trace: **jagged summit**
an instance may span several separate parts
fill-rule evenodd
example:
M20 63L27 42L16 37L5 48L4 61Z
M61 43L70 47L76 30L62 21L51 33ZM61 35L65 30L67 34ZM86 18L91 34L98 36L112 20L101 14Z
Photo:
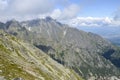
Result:
M51 21L54 20L52 17L48 16L44 19L47 21Z
M4 27L5 23L0 22L0 29L4 29Z
M19 20L18 22L16 19L12 19L8 21L7 20L6 24L10 24L8 25L15 23L19 24Z
M15 19L12 19L7 22L19 22Z
M16 20L14 19L11 20L6 22L5 27L5 28L9 29L7 28L15 27L13 28L21 27L20 23Z
M4 25L6 23L0 22L0 26Z

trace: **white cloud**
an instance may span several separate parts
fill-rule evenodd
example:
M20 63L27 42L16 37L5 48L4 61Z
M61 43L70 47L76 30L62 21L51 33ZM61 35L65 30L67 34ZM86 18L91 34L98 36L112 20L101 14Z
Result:
M55 9L50 15L51 17L55 19L59 19L62 13L63 12L59 9Z
M65 8L62 12L60 19L68 19L73 18L78 15L78 13L80 10L80 6L79 6L75 4L71 4L71 5Z
M72 4L68 6L63 9L62 10L57 8L58 9L55 9L51 12L46 13L44 14L40 14L39 17L41 18L45 18L43 17L49 16L53 18L53 19L62 20L66 20L71 19L77 16L80 10L80 7L79 6L75 4Z
M34 16L34 18L38 17L39 14L45 14L52 11L52 9L53 11L55 7L58 0L0 0L0 21L6 21L6 20L14 18L18 20L20 19L24 20L23 19L25 20L27 16L27 18L33 18Z
M76 27L81 27L79 26L86 27L99 27L112 26L120 26L120 21L115 21L114 19L107 17L102 18L98 17L77 17L72 19L60 21L63 22L71 26Z
M120 8L116 10L118 11L115 12L114 20L116 21L120 21Z
M73 18L77 16L80 10L80 7L79 6L75 4L72 4L68 6L61 10L62 9L55 9L50 13L44 14L41 16L50 16L55 19L62 20L72 19Z
M60 20L65 19L70 19L78 15L79 9L80 11L79 5L73 4L69 4L69 1L67 0L0 0L0 21L4 21L14 18L18 20L23 20L35 18L49 16L54 17L52 18ZM60 8L61 7L63 8Z
M114 18L104 17L106 18L94 17L77 17L80 11L80 5L74 4L69 4L69 0L0 0L0 21L4 21L15 18L15 19L20 20L25 20L42 17L51 16L53 18L65 23L69 24L71 26L76 26L74 27L83 26L95 27L106 26L120 26L120 9L118 9L115 13L115 14ZM63 8L58 8L61 7Z
M42 18L46 18L44 17L49 16L53 18L54 19L59 19L60 15L61 17L62 11L59 9L55 9L51 12L46 13L42 14L41 14L37 17Z
M21 0L23 1L19 0L15 0L11 1L11 5L10 3L9 6L10 11L14 12L12 13L23 14L35 14L44 13L48 12L52 10L54 6L54 0L51 0L51 2L48 0Z

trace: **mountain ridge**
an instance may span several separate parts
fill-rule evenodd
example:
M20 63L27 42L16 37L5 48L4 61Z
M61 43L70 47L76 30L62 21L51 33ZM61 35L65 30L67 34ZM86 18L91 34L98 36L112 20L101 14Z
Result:
M91 33L87 33L83 31L73 28L71 28L67 25L62 24L56 21L57 20L49 19L48 21L45 19L40 19L38 20L33 20L21 22L21 26L25 28L25 30L17 30L13 30L13 32L17 32L17 37L29 42L33 44L37 47L41 49L45 52L55 60L63 65L72 69L82 76L87 80L90 78L94 77L94 79L107 80L111 80L109 79L113 76L115 76L119 77L119 69L115 66L111 60L111 58L110 59L105 58L104 54L108 54L105 52L109 52L111 49L115 50L115 55L116 54L120 53L118 51L117 53L117 48L109 42L101 37L95 34ZM9 28L8 30L4 30L7 31L9 34ZM111 57L111 55L112 54L108 55ZM112 53L113 55L114 53L114 52Z

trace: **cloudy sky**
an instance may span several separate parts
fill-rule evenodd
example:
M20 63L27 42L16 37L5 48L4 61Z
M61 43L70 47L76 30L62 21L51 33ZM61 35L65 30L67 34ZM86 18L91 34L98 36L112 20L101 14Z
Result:
M119 26L120 24L120 0L0 0L0 21L6 21L11 19L15 19L20 21L25 20L27 20L37 18L43 18L47 16L51 16L53 18L58 20L59 21L64 22L72 26L99 26L106 25L115 26Z

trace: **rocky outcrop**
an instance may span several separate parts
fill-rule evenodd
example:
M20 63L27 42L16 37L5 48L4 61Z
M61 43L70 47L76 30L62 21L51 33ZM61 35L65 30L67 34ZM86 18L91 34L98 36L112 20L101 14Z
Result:
M3 80L57 80L82 80L73 70L66 68L60 64L59 64L48 56L42 51L32 45L28 44L29 43L24 43L24 42L16 38L15 37L3 32L4 31L0 31L0 80L2 79Z

